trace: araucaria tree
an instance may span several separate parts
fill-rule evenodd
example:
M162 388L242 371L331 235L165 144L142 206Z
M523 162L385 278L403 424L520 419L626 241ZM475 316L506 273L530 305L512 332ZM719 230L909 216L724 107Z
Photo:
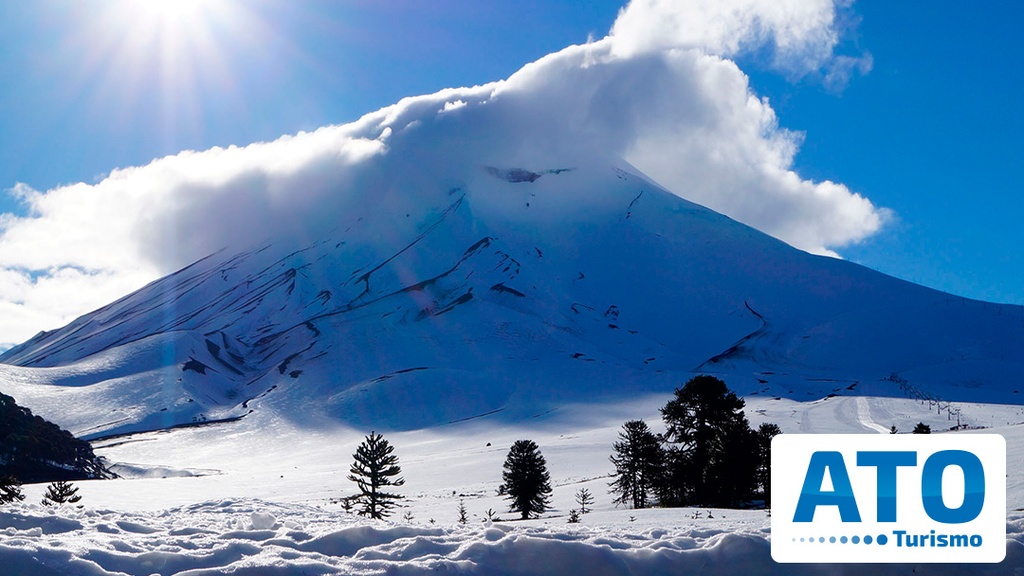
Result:
M758 455L757 482L761 487L764 497L765 507L770 509L771 503L771 439L782 432L778 425L766 422L761 424L757 431Z
M546 462L536 443L530 440L518 440L511 447L504 464L503 483L499 489L510 502L509 512L519 512L523 520L539 516L548 509L551 490L549 474L546 469Z
M689 505L693 504L733 507L750 498L754 492L756 481L758 445L756 434L750 427L743 411L744 402L728 389L723 381L712 376L700 375L689 380L661 410L666 427L665 439L671 444L667 455L669 460L667 482L662 485L660 497L664 505Z
M609 458L615 467L614 480L610 485L612 493L617 495L614 501L621 504L627 504L636 509L647 508L650 502L650 496L663 474L664 468L664 452L658 438L643 420L632 420L626 422L619 434L619 440L613 444L614 454Z
M595 499L587 488L582 488L576 492L575 497L576 502L579 506L579 514L586 514L591 511Z
M71 483L64 481L57 481L48 485L42 500L42 505L50 506L68 503L77 503L83 498L77 494L78 488L73 486Z
M393 454L394 449L383 436L371 432L358 447L354 455L354 461L350 468L348 479L356 482L361 494L355 498L361 506L359 514L375 519L382 519L390 515L390 510L395 507L402 496L394 493L383 491L383 487L404 485L404 479L397 476L401 473L397 455Z
M7 504L19 501L23 501L25 498L21 490L21 483L15 478L10 476L0 477L0 504Z

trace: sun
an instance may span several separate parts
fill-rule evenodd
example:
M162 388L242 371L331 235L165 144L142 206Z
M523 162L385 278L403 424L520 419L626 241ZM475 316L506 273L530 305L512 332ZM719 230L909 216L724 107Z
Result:
M215 4L223 4L217 0L135 0L138 9L156 18L174 20L202 17L206 11L216 8Z
M137 74L156 73L176 82L189 82L204 74L224 74L223 60L236 46L240 36L238 27L243 23L242 13L238 8L238 0L120 0L110 5L117 17L121 33L116 35L118 44L110 51L116 54L115 58L135 62L128 66L129 72ZM165 86L169 89L188 90L190 86Z
M229 0L128 0L130 4L129 11L133 13L138 23L143 26L156 26L162 28L172 28L186 34L192 26L209 27L213 21L224 18L225 10L229 9Z
M127 130L141 123L164 132L152 137L170 140L172 135L185 132L200 134L208 117L204 107L210 100L238 100L238 105L225 105L227 109L240 108L245 95L237 91L236 74L247 69L249 55L262 40L262 31L269 29L244 0L105 0L90 4L92 11L81 11L82 23L64 42L80 59L76 77L70 81L69 97L82 102L117 100L121 115L114 121ZM88 104L82 106L83 113L89 114Z

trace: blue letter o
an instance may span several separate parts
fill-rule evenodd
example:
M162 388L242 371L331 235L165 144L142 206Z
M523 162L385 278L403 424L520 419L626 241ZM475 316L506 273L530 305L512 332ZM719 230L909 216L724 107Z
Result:
M973 521L982 511L985 498L985 476L981 461L972 453L960 450L948 450L934 453L925 462L922 474L922 500L925 511L932 520L947 524L959 524ZM952 509L945 506L942 495L942 480L943 472L949 466L958 466L962 470L964 477L964 498L959 508Z

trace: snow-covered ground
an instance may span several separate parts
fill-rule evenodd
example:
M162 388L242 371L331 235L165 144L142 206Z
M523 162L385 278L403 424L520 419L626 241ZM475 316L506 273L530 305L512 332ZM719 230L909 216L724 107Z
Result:
M298 424L260 412L234 423L143 434L97 443L99 453L117 464L122 480L80 482L82 505L55 510L37 505L44 486L26 486L27 503L0 508L0 573L41 575L270 574L749 574L962 574L968 567L948 565L781 565L770 560L770 518L764 510L676 509L632 510L614 506L608 490L611 445L625 419L641 417L657 428L663 395L651 395L626 404L567 405L522 424L507 424L495 416L416 431L384 433L396 448L406 480L404 506L388 521L370 521L344 511L337 499L355 493L355 484L345 479L355 446L366 432L323 420ZM787 432L875 433L894 424L903 431L922 420L937 430L947 427L949 416L915 399L840 396L809 402L752 396L745 409L753 425L774 420ZM961 417L1006 436L1009 450L1007 558L1002 564L969 567L975 574L1014 574L1024 567L1024 473L1012 464L1024 457L1024 416L1019 405L961 404ZM496 494L506 450L519 437L536 440L547 460L553 483L552 510L536 521L512 521L504 500ZM578 489L586 487L595 497L594 509L578 525L566 522ZM457 522L459 501L464 502L471 520L464 526ZM487 510L494 510L503 521L486 522Z
M751 425L771 420L788 433L880 433L925 422L938 433L956 424L1005 433L1014 463L1020 459L1023 307L973 302L919 287L837 259L814 257L666 191L625 163L603 157L562 160L486 155L459 165L424 163L416 131L472 124L474 116L441 116L429 127L418 117L383 113L343 129L366 140L386 139L390 152L353 172L352 204L323 226L214 254L59 329L42 333L0 356L0 389L37 414L91 441L123 479L82 483L83 507L54 512L36 507L43 487L28 487L29 504L2 509L0 568L18 574L112 574L233 573L273 574L450 572L469 574L708 574L811 573L840 570L775 565L769 557L768 515L763 511L617 510L608 491L611 448L624 421L641 417L654 426L672 390L698 372L719 375L746 400ZM374 428L395 445L406 479L406 505L389 523L363 521L344 512L338 500L355 492L346 476L356 444ZM483 524L488 509L508 515L497 490L508 446L524 437L540 444L554 483L551 511L538 521ZM580 526L566 523L577 490L586 487L598 500ZM1014 518L1007 565L974 570L1007 573L1009 564L1024 569L1018 543L1024 530ZM1011 464L1009 509L1024 508L1024 480ZM473 517L467 528L455 524L460 500ZM449 95L424 99L436 111ZM886 570L853 566L849 573Z

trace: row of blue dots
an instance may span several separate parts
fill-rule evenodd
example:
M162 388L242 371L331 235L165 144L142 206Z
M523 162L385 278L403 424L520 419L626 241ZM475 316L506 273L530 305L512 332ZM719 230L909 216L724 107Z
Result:
M854 544L864 543L869 545L876 541L878 545L886 545L888 541L888 537L884 534L880 534L874 539L871 535L867 535L862 538L856 535L851 538L844 536L838 538L834 536L828 537L828 542L833 544L837 542L844 544L851 542ZM821 543L826 543L826 537L820 537L816 538L812 537L808 538L801 537L798 541L812 543L816 542ZM793 542L798 540L794 537Z

